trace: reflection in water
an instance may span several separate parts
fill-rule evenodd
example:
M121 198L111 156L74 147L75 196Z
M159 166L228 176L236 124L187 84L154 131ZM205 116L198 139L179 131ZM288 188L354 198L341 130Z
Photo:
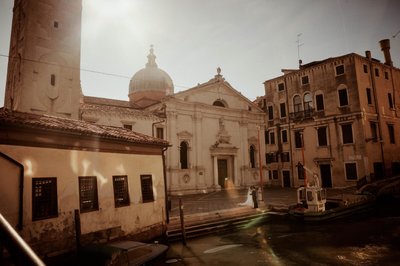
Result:
M217 234L187 241L190 253L179 243L171 245L168 255L174 258L180 258L172 265L198 265L199 261L204 265L274 265L278 266L289 265L398 265L400 257L400 216L385 216L359 217L355 219L315 225L310 225L288 222L274 223L270 221L263 225L229 233Z

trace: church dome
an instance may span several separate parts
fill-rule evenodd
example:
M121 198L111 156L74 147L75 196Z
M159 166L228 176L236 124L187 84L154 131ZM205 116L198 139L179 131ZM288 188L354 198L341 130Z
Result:
M164 71L158 67L155 61L156 57L154 54L154 50L151 45L150 53L147 57L148 61L145 68L142 69L135 73L130 81L129 88L129 97L130 101L142 107L158 102L167 95L173 94L174 90L173 82L169 75Z

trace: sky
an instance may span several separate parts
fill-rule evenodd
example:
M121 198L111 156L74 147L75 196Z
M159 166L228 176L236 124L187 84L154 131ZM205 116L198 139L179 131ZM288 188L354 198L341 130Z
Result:
M190 88L207 81L215 76L217 67L221 67L221 73L234 88L251 100L264 94L263 82L282 75L281 69L293 69L298 67L299 56L305 64L310 62L352 53L364 55L366 50L370 50L373 57L383 62L384 58L378 42L383 39L390 39L392 59L395 66L400 68L400 0L200 0L83 0L81 50L81 87L84 95L124 100L128 100L128 92L129 80L136 72L145 67L150 46L154 44L157 66L167 72L173 80L176 92ZM4 106L4 98L12 15L13 0L0 0L0 106ZM101 72L106 74L89 72L84 70Z

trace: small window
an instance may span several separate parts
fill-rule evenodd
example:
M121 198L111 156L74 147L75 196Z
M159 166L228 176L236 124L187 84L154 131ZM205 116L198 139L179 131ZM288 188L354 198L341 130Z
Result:
M50 178L32 178L32 221L51 218L58 216L57 189L57 180L54 176Z
M336 76L343 75L344 73L344 65L338 65L340 66L336 66Z
M348 104L348 99L347 90L345 87L344 89L340 89L338 90L339 98L339 105L340 107L345 106L349 105Z
M213 106L224 107L226 107L224 103L220 100L216 100L215 102L214 100Z
M341 124L342 132L342 136L343 144L351 144L353 143L353 139L352 124L343 124L342 126Z
M321 111L324 110L324 101L323 94L320 94L316 95L316 107L317 111Z
M130 130L132 130L132 125L128 124L123 124L123 128Z
M54 21L53 24L54 28L58 28L59 26L59 22L58 21Z
M372 105L372 92L370 88L368 88L366 89L367 99L368 105Z
M280 116L281 118L285 118L286 116L286 104L284 103L280 103Z
M128 183L128 179L126 175L122 176L113 176L114 199L116 208L118 207L129 206L130 204L129 194Z
M301 78L302 84L303 85L305 85L309 84L309 80L308 76L304 76Z
M363 64L363 69L364 73L368 73L368 66L365 64Z
M357 167L356 163L345 163L346 179L349 180L356 180L358 179L357 172Z
M290 162L290 159L289 152L282 152L281 155L281 162Z
M377 132L377 123L373 122L370 122L371 138L373 142L377 142L378 137Z
M80 211L82 212L86 212L95 211L99 209L98 203L98 199L97 180L96 176L80 176L79 179L79 191L80 207Z
M283 130L281 131L282 143L287 143L288 142L287 131L288 130Z
M275 144L275 133L272 129L269 133L269 136L270 144Z
M277 162L277 157L276 155L278 154L274 153L267 153L266 156L266 163L269 164L267 163L272 163Z
M388 126L389 140L391 144L395 144L395 137L394 126L392 124L388 124Z
M181 169L188 169L188 145L186 141L182 141L180 144L180 163Z
M265 133L265 144L269 144L270 143L269 136L269 132L267 130L263 133Z
M278 170L274 170L272 171L273 175L272 175L274 180L277 180L278 178Z
M159 127L157 127L156 130L156 137L160 139L164 139L164 129Z
M152 180L152 176L150 175L140 175L141 184L142 200L143 203L150 202L154 201L153 187Z
M303 132L301 131L296 131L294 132L295 140L295 147L297 148L301 148L303 147L303 143L302 136Z
M255 168L256 167L255 158L255 147L252 145L251 145L249 150L250 160L250 164L251 168Z
M273 106L269 105L271 106L268 106L268 118L269 120L273 120Z
M279 83L278 86L278 91L284 91L285 90L285 86L284 83Z
M392 94L390 93L388 93L388 100L389 106L392 110L394 108Z
M51 77L50 82L51 86L55 86L56 84L56 78L54 74L51 74Z
M303 166L299 161L297 165L296 164L297 169L298 179L304 179L304 168Z
M319 147L323 147L328 145L327 140L327 127L320 127L318 128L317 129L318 141L318 145Z
M390 79L389 78L389 75L387 71L385 71L384 74L386 80Z
M379 69L377 68L375 68L375 76L378 77L379 77L380 73L379 74Z

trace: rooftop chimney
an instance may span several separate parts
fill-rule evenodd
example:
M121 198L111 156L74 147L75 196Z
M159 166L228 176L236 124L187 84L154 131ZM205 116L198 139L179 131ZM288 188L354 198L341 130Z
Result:
M368 51L365 51L366 58L371 59L371 51L367 50Z
M385 59L385 64L391 66L393 66L393 63L391 59L390 50L390 41L389 39L385 39L380 41L381 50L383 51Z

